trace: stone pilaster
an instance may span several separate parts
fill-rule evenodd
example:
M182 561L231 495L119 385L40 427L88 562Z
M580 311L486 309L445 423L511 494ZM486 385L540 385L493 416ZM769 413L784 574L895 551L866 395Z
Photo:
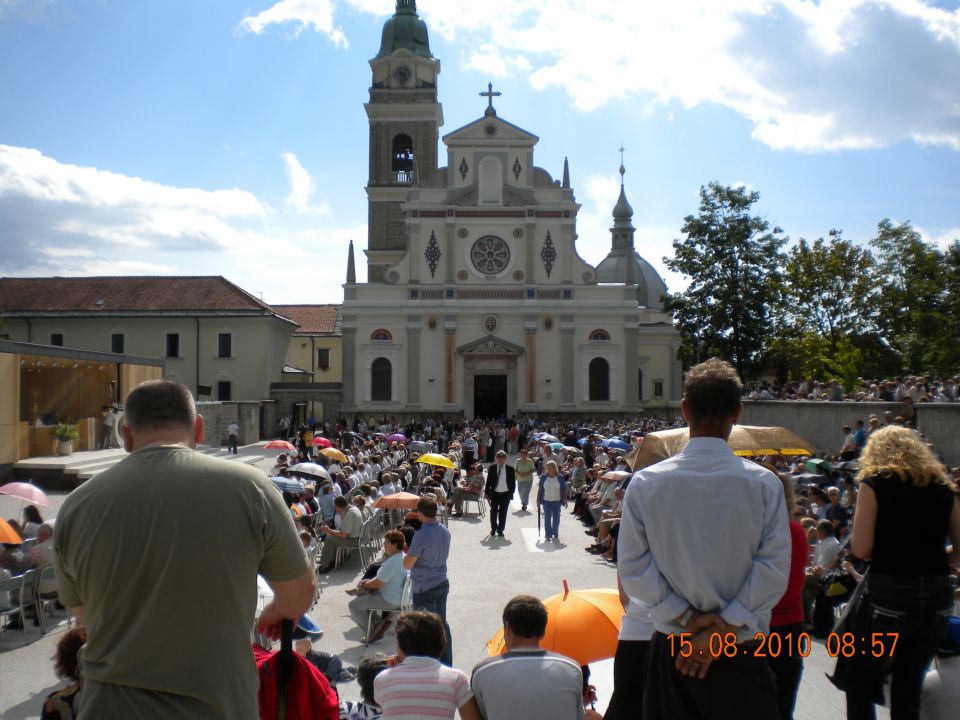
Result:
M420 316L416 315L407 316L407 325L406 329L407 339L406 347L407 355L407 364L406 395L408 408L413 411L421 408L420 390L420 375L421 329Z

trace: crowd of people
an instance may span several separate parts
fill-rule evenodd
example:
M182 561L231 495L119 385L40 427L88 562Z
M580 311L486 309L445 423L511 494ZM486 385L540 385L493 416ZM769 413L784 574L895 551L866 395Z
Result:
M960 374L950 377L931 374L919 376L901 376L884 379L872 379L858 378L850 389L845 388L839 379L820 380L810 379L780 383L766 381L748 384L744 390L745 396L752 400L787 400L876 402L907 403L912 406L924 403L952 403L960 401Z
M235 591L259 573L274 593L257 620L257 635L276 640L284 620L298 620L317 602L317 576L337 572L338 550L356 550L365 524L379 520L383 554L362 568L360 581L348 589L350 617L372 643L393 627L397 653L367 657L356 671L362 700L340 702L335 714L344 720L386 718L596 718L587 669L542 647L548 615L542 601L524 594L509 600L501 615L506 652L475 665L470 676L453 667L454 628L448 622L450 523L471 501L488 504L491 541L510 535L507 509L514 497L542 517L544 543L559 543L566 508L594 541L586 550L608 561L624 610L614 664L614 693L603 718L793 718L809 642L820 638L837 661L831 680L846 696L848 718L874 718L874 705L887 701L895 720L957 707L957 620L960 513L954 480L907 421L884 417L845 429L836 458L739 458L726 445L746 390L731 366L713 359L690 370L684 385L683 418L447 422L380 420L304 425L286 435L298 450L279 456L271 476L287 481L282 492L258 471L191 452L203 431L187 390L168 381L147 382L129 395L123 432L128 458L69 496L52 528L34 511L27 517L38 542L32 558L56 565L59 594L80 626L62 639L57 668L75 684L48 698L49 717L101 716L256 717L257 679L246 670L253 607ZM647 433L687 423L691 440L677 456L637 471L630 464ZM373 506L400 491L416 495L414 512L387 515ZM173 626L195 639L201 650L187 660L164 637ZM213 564L195 549L200 536L213 539ZM306 662L320 662L308 644L297 650ZM201 591L210 607L184 603ZM296 468L302 462L322 467L312 475ZM103 524L122 507L124 523Z

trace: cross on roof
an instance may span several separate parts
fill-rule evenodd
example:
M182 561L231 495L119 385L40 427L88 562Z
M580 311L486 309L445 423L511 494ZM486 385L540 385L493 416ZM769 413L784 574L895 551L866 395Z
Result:
M487 97L488 101L488 106L486 114L497 114L493 106L493 98L501 96L502 92L492 90L492 83L488 83L488 91L479 93L480 97Z

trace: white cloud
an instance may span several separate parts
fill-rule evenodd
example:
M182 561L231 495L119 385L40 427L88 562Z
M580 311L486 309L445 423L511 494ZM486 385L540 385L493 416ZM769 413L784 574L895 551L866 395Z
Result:
M960 227L953 228L934 231L916 225L916 229L921 235L926 242L942 250L943 250L955 242L960 242Z
M286 174L290 187L290 193L287 197L285 202L287 206L303 214L327 214L330 210L328 205L314 205L313 200L316 184L313 178L300 163L295 153L288 152L283 154Z
M349 43L342 30L334 21L334 8L332 0L280 0L267 9L256 14L245 17L239 24L238 29L260 35L268 26L275 24L293 24L295 37L300 35L304 29L309 28L328 37L335 46L346 48Z
M476 49L463 54L463 65L497 77L525 73L534 89L562 88L578 109L589 112L621 99L640 97L648 110L663 105L689 107L707 103L729 107L753 123L754 138L772 147L812 152L888 146L902 141L960 149L960 12L918 0L680 0L665 3L607 0L603 3L580 0L485 0L421 0L418 6L431 31ZM341 43L334 0L283 0L240 24L258 33L272 23L296 23L298 31L309 26ZM392 11L390 0L339 0L339 6L383 16Z
M0 275L199 274L225 274L249 291L277 289L273 302L338 302L342 296L339 285L345 277L348 239L364 241L367 226L314 228L315 215L325 209L312 201L316 185L292 154L285 156L292 194L283 208L274 208L247 191L238 189L210 190L174 187L94 168L61 163L35 149L0 145ZM287 271L299 273L305 268L323 283L286 283Z

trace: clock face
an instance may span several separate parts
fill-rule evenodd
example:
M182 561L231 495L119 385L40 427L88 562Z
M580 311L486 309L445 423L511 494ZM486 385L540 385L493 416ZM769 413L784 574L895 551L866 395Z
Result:
M499 237L491 236L486 236L477 240L472 247L470 255L474 267L480 272L486 275L496 275L504 271L509 263L511 254L508 244Z
M394 78L399 84L404 85L410 80L411 74L410 69L406 66L401 65L396 68L393 74Z

